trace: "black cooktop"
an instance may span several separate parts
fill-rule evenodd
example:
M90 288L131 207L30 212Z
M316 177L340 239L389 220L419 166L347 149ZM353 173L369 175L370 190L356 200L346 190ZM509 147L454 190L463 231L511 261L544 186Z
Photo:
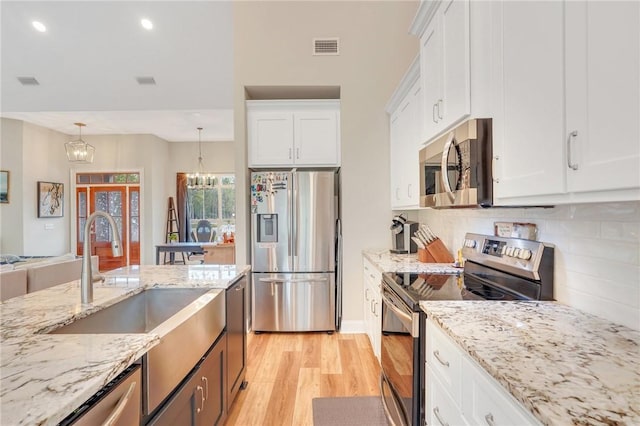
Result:
M412 310L419 311L419 302L429 300L496 300L500 301L527 300L539 300L539 286L532 282L497 271L486 269L470 271L466 268L464 273L452 274L404 273L384 273L383 279L403 300Z

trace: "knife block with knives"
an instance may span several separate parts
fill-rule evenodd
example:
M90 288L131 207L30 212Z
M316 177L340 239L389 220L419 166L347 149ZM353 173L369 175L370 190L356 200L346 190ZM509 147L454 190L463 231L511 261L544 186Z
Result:
M425 225L421 224L418 230L414 234L413 240L418 246L417 256L419 262L428 263L453 263L454 259L443 242Z

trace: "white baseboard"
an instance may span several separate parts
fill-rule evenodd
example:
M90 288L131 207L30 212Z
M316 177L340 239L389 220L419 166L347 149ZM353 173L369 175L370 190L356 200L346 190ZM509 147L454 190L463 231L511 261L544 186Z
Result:
M364 321L360 320L342 320L341 324L340 333L347 334L365 333L365 326Z

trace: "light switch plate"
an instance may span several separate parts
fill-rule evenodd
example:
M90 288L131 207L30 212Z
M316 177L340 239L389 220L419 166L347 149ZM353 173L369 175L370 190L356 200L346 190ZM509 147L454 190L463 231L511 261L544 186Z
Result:
M54 224L52 223L47 223L44 225L44 229L47 230L53 230L54 228Z

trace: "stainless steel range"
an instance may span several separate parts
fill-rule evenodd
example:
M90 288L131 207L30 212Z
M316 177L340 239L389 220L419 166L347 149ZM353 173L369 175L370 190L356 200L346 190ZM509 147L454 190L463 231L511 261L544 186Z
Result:
M425 340L424 329L425 315L418 305L422 300L500 300L504 301L553 300L554 247L542 242L467 233L464 243L463 255L466 260L464 269L456 274L383 273L382 290L383 303L382 320L381 384L383 403L390 425L424 425L425 377Z

